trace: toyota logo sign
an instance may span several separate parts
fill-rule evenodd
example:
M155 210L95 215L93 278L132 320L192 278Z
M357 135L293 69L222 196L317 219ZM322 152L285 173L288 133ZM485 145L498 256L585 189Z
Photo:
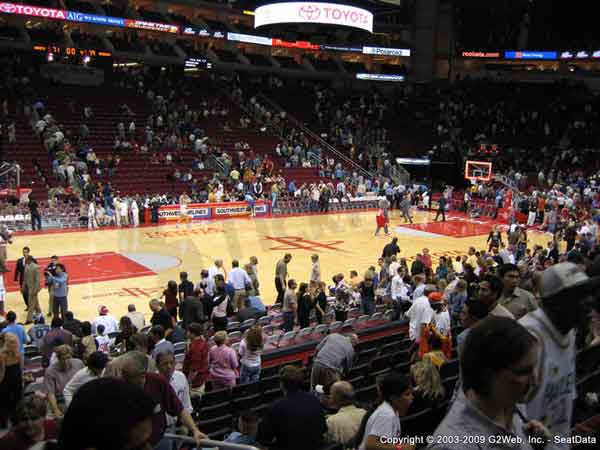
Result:
M16 6L10 3L0 3L0 12L11 14L15 12L16 10Z
M314 23L327 24L357 28L372 32L373 28L373 14L365 9L347 5L331 3L317 2L290 2L286 3L278 3L268 4L257 8L254 12L255 28L267 25L286 23Z
M319 7L309 4L302 6L298 9L298 15L302 18L308 21L317 21L321 14L321 10Z

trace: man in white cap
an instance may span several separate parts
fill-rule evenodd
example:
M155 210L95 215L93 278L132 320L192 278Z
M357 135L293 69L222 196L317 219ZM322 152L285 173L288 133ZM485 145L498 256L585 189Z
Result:
M566 437L570 436L573 411L573 403L576 397L575 374L576 350L575 346L576 330L587 318L591 304L591 292L600 285L600 277L589 278L576 264L565 262L551 267L542 272L540 294L542 300L541 307L527 314L518 321L538 340L539 360L536 379L531 390L526 408L527 419L541 421L554 436ZM553 440L545 446L546 450L568 449L571 445Z
M96 333L97 326L101 324L104 326L104 333L107 335L114 332L118 331L118 323L116 319L112 316L108 315L109 311L107 307L103 305L99 309L99 315L93 322L93 333Z

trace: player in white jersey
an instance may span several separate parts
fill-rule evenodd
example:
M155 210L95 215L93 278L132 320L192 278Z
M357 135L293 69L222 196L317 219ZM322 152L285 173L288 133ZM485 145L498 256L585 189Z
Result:
M587 320L592 290L600 285L600 277L589 278L576 264L565 262L551 267L542 272L540 295L542 299L541 308L529 313L518 321L538 340L540 355L536 383L529 396L526 405L527 420L539 420L547 427L554 437L546 446L545 450L570 449L571 445L566 442L561 443L558 438L568 438L571 434L571 425L573 413L573 405L576 395L576 366L575 329Z
M188 212L188 204L192 201L185 191L184 193L180 195L179 199L180 215L175 226L179 226L181 222L187 223L191 222L191 217Z

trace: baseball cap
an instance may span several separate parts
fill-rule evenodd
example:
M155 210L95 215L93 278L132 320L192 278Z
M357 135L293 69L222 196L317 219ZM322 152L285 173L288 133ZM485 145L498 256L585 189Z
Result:
M571 290L580 290L584 291L591 290L596 287L600 286L600 277L597 276L589 278L586 274L579 266L571 262L564 262L552 266L542 272L541 281L540 295L542 299L552 297L564 291Z
M108 314L109 311L107 307L103 305L99 309L99 313L102 315Z
M428 295L428 297L430 304L434 305L435 304L439 304L443 303L443 296L441 292L432 292L432 293Z

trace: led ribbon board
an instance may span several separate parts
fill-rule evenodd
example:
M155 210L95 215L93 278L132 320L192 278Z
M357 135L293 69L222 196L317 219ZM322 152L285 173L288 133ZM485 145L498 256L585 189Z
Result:
M373 32L373 14L367 10L353 6L333 3L311 2L290 2L288 3L275 3L262 6L256 9L254 14L255 22L255 28L267 25L283 23L301 23L326 24L351 27Z

